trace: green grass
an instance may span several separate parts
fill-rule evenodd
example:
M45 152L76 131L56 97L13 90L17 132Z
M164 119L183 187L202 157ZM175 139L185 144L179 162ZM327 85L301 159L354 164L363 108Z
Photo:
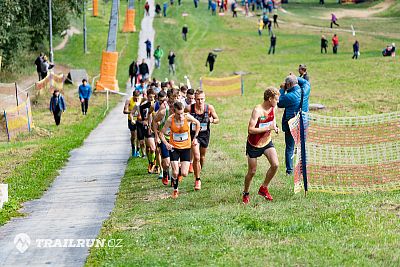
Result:
M62 117L60 126L56 127L52 116L48 110L48 102L50 97L48 93L41 95L36 104L32 108L35 127L32 133L19 136L14 142L0 142L0 181L9 184L9 200L0 211L0 225L6 223L10 218L21 215L18 210L23 202L41 197L44 191L49 187L61 168L69 157L69 151L80 146L89 134L104 118L105 104L105 94L94 94L90 101L88 116L81 116L79 100L77 94L77 86L66 86L63 93L67 103L67 111ZM72 68L82 68L86 69L90 77L97 75L100 69L101 59L101 51L105 49L108 30L108 25L110 10L110 3L106 9L106 17L95 17L88 16L87 20L89 35L88 41L89 53L85 55L83 51L83 35L75 35L70 39L65 49L55 52L56 64L68 65ZM118 32L117 51L124 50L120 56L118 67L117 77L121 91L125 91L125 85L128 78L127 71L129 65L137 54L137 33L126 34ZM110 96L110 108L114 107L121 98L117 96ZM121 10L126 10L126 3L121 4ZM125 21L120 20L120 29Z
M168 9L168 19L155 18L156 42L167 52L172 48L177 54L177 76L168 76L167 61L164 57L161 69L154 72L154 76L161 80L168 77L181 82L187 73L196 87L199 76L226 77L238 70L245 70L245 96L207 98L216 108L222 123L212 126L210 147L202 177L203 187L199 192L193 191L193 176L189 175L180 185L180 197L176 200L169 199L172 189L163 186L156 176L147 174L145 160L130 159L111 218L105 222L98 238L122 239L123 248L93 248L87 262L87 266L324 266L396 266L400 264L399 220L400 194L396 192L383 192L342 195L310 192L307 197L293 193L293 178L284 175L284 137L281 133L273 139L281 164L278 172L269 189L275 200L269 204L256 194L268 166L266 159L260 157L257 173L250 188L251 203L248 207L241 204L241 194L247 166L245 147L248 121L253 107L262 101L262 93L268 85L278 86L289 72L297 73L297 65L307 63L312 85L310 103L321 103L328 107L322 113L334 116L354 116L389 112L399 110L400 94L396 84L400 84L398 58L383 58L380 54L384 41L381 36L360 33L357 37L361 44L361 58L357 61L351 59L353 38L350 33L340 33L341 44L338 55L332 55L331 47L328 55L321 55L319 49L320 35L332 32L299 27L284 22L276 32L278 37L276 54L268 56L266 51L270 43L266 31L258 38L256 17L232 19L230 13L225 17L210 17L203 2L196 11L191 2ZM305 11L318 17L319 8L317 4L310 5L290 4L285 6L294 16L282 15L282 20L303 23ZM223 48L217 58L214 71L211 76L204 65L208 52L214 48ZM188 42L183 42L179 33L184 23L189 25ZM385 21L376 20L377 25L366 24L361 30L369 32L368 26L385 28ZM187 18L180 17L183 11L190 13ZM316 24L326 24L322 19L315 19ZM388 18L400 23L397 18ZM278 122L282 114L279 110Z

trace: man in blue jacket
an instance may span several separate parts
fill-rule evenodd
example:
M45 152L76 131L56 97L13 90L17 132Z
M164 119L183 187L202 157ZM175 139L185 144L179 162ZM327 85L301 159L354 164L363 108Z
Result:
M83 78L82 83L79 87L78 92L79 90L79 97L81 104L82 114L85 115L87 114L89 100L91 96L92 93L91 86L88 84L86 79L84 79Z
M295 75L290 75L286 77L285 82L281 85L279 102L278 105L279 108L285 108L284 113L282 119L282 129L285 133L285 142L286 146L285 150L285 154L286 174L291 175L293 172L293 158L295 142L292 136L288 125L288 121L292 118L299 112L300 108L301 95L303 90L303 98L302 111L308 112L309 99L310 91L310 83L306 80L300 77L296 77Z
M54 116L55 122L57 126L60 124L61 118L62 113L65 112L66 108L66 105L63 97L60 93L58 89L55 89L53 93L53 95L50 100L49 110Z

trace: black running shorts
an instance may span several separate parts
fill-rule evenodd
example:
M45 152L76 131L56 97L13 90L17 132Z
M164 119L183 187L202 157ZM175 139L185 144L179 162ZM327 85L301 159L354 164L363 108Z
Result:
M270 148L273 148L274 146L272 141L270 141L267 145L261 148L259 148L252 146L248 141L246 144L246 155L247 155L251 158L257 158L263 155L266 150Z
M128 127L130 131L136 131L137 128L135 123L134 125L129 119L128 122Z
M170 161L179 161L183 162L185 161L190 162L190 156L191 150L190 148L186 149L177 149L173 148L170 152Z
M141 122L137 121L136 123L137 135L138 140L144 140L145 134L145 130L144 126Z

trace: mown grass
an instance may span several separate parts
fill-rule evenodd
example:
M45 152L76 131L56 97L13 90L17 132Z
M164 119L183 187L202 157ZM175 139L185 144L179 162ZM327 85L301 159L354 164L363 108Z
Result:
M247 170L245 147L248 120L254 106L262 101L262 94L267 85L278 86L289 72L296 73L298 64L303 63L308 65L312 86L310 103L323 103L328 108L321 113L340 116L353 116L379 113L399 110L400 93L397 89L399 66L398 58L382 58L380 52L382 41L379 37L360 33L361 59L351 61L353 36L347 33L340 34L341 42L338 55L321 55L319 49L321 31L290 25L283 14L281 28L275 30L278 37L276 55L266 54L269 42L266 30L261 38L257 34L256 17L232 19L230 13L224 17L211 17L207 10L206 3L201 3L196 11L191 1L168 9L168 18L155 18L156 41L166 52L172 48L177 54L177 77L169 77L166 58L162 63L161 69L154 72L154 76L162 80L166 77L181 81L187 73L196 87L199 76L225 77L238 70L245 70L245 96L207 98L207 102L215 106L221 120L221 124L212 126L210 147L202 177L203 187L198 193L193 190L193 176L189 175L180 185L180 196L176 201L169 198L172 188L163 186L156 176L147 174L145 159L131 159L121 184L117 202L110 219L105 222L98 238L123 239L122 248L93 248L87 262L87 266L312 266L399 266L400 232L400 196L398 192L382 192L341 195L310 192L306 198L301 194L293 194L293 178L284 175L284 138L281 133L273 139L281 164L278 172L269 189L275 200L270 204L256 194L268 166L266 159L260 158L257 172L250 190L251 204L245 207L241 204L244 176ZM207 55L213 48L222 48L223 52L218 54L214 71L211 75L204 65ZM296 9L300 4L290 4L285 7L294 14L292 22L303 23ZM188 41L184 42L179 34L184 23L189 25ZM307 7L312 14L319 12L313 5ZM189 12L189 17L182 17L181 12ZM323 29L323 33L330 33L330 29ZM278 111L278 122L283 111Z
M67 103L67 111L63 114L60 127L56 127L52 116L48 110L49 93L42 94L32 109L35 128L32 133L19 136L15 141L8 143L0 143L0 160L1 174L0 181L9 184L9 200L0 212L0 225L4 224L12 217L21 215L18 210L23 202L40 197L46 189L50 186L58 171L65 163L69 157L69 151L80 146L88 135L104 118L105 106L105 94L94 94L91 98L87 117L81 116L80 105L77 93L77 86L66 86L63 93ZM106 8L106 16L94 18L88 15L87 19L88 29L88 54L83 54L83 35L75 35L69 41L65 49L55 52L56 64L67 65L72 68L82 68L86 69L90 77L97 75L100 69L101 59L101 52L106 46L110 8L110 3ZM137 34L130 34L118 33L117 51L122 51L119 61L117 77L121 91L124 91L127 79L128 67L132 60L137 54ZM122 98L117 96L110 96L110 109ZM125 10L126 3L121 4L121 10ZM120 29L125 21L120 20Z

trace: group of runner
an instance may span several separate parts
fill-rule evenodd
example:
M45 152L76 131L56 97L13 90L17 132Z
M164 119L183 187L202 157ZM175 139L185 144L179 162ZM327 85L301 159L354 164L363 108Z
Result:
M194 190L201 190L201 171L203 167L210 138L210 124L219 124L219 118L213 106L205 102L205 93L200 89L195 90L184 85L179 88L172 81L160 83L155 80L151 83L141 80L140 84L136 86L132 96L125 103L123 113L128 116L128 124L131 134L132 157L148 157L148 173L158 174L162 182L166 186L170 184L173 189L172 198L177 198L179 193L178 187L183 178L190 172L194 172Z

